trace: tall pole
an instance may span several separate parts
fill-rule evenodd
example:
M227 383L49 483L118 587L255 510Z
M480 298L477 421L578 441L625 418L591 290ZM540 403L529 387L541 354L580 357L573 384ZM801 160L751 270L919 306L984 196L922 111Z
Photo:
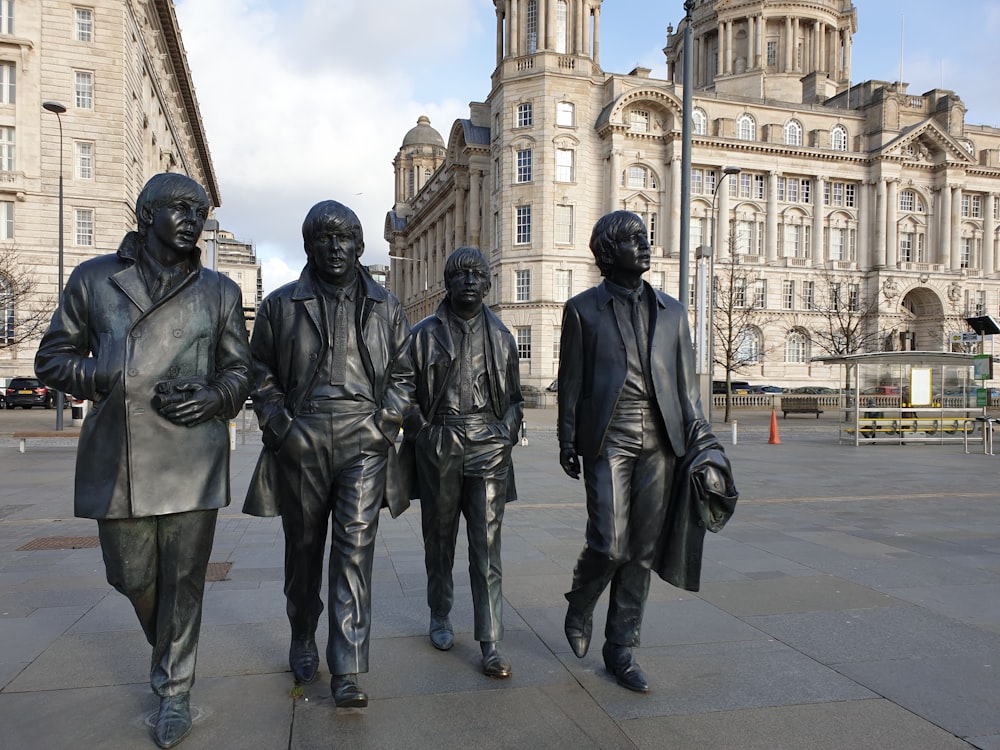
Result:
M57 299L60 306L63 300L64 280L64 225L63 214L64 206L63 183L63 161L64 157L63 140L63 130L60 115L66 112L66 107L60 103L52 101L47 101L42 104L44 109L56 115L59 129L59 165L58 188L58 263L57 282L58 288ZM56 422L55 427L56 431L62 431L64 427L64 394L60 389L56 394Z
M719 221L716 199L727 177L740 173L742 168L732 166L723 167L722 174L718 180L712 197L711 222L711 247L709 277L708 332L707 331L709 396L708 401L708 414L709 424L711 424L714 394L711 393L714 376L714 313L715 305L714 282L714 266L717 249L716 244L717 229ZM729 379L727 377L727 392Z
M681 199L680 210L681 221L680 232L678 300L685 309L688 305L690 224L691 187L690 183L691 161L692 100L693 90L693 52L692 12L696 0L684 0L685 14L682 57L683 62L682 123Z

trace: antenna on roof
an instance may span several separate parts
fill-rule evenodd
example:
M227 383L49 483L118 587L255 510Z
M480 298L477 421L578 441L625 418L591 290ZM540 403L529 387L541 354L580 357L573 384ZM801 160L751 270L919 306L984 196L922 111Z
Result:
M901 86L903 79L903 66L904 44L904 17L901 12L900 21L900 51L899 72L899 76L896 82Z

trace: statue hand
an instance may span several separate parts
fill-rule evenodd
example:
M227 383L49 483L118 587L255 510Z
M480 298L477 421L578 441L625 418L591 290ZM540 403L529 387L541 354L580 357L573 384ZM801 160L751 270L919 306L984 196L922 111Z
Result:
M184 399L165 404L159 409L159 413L172 422L190 427L206 422L216 416L221 410L223 406L223 397L217 390L195 382L191 382L178 385L175 391L184 392Z
M565 473L570 477L578 480L580 477L580 466L579 459L575 451L572 447L565 447L560 450L560 454L559 461Z

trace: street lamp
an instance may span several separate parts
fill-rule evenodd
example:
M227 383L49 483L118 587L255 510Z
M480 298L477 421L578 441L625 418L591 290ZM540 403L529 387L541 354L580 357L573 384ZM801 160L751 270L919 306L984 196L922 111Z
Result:
M709 424L711 423L713 406L712 384L714 372L714 262L715 264L717 227L719 220L717 209L717 197L727 177L741 173L742 169L733 165L722 168L722 174L713 190L710 214L710 243L707 248L703 247L699 249L699 257L702 281L699 285L699 303L696 313L696 330L701 348L698 360L704 375L702 390L703 400L707 400ZM704 261L708 261L708 279L704 278Z
M59 163L58 196L58 291L57 299L60 305L62 303L64 282L64 263L63 212L64 208L63 185L63 130L60 116L67 111L66 105L53 101L47 101L42 104L43 109L56 115L59 128ZM56 392L56 431L62 431L64 427L63 419L64 395L61 390Z

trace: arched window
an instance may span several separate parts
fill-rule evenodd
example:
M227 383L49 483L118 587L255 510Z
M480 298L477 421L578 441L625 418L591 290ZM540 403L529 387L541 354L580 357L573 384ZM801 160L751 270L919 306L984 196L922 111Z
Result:
M904 190L899 192L899 211L906 213L925 213L925 206L921 197L914 190Z
M556 52L560 54L566 54L568 50L568 46L567 42L568 36L568 4L566 0L558 0L556 8Z
M802 146L803 127L797 120L789 120L784 127L784 140L786 145L797 146Z
M739 334L735 343L735 359L740 365L747 364L754 364L760 362L761 336L760 332L756 327L750 326L746 326Z
M704 110L697 108L692 111L693 131L693 135L708 135L708 120L707 115Z
M640 165L632 165L622 172L620 185L624 187L635 190L638 189L657 189L657 182L655 174L645 167Z
M800 329L794 329L788 333L785 344L785 362L790 363L805 363L810 357L811 343L807 333Z
M557 126L568 127L573 127L575 124L575 105L571 102L565 101L557 102L556 109L556 122Z
M830 135L830 144L832 149L836 151L847 151L848 137L848 133L846 127L838 124L831 128Z
M752 141L756 141L756 124L754 118L748 114L742 114L737 119L736 125L737 127L737 138L741 140Z
M526 12L526 46L528 54L533 54L537 51L538 31L538 25L537 0L528 0Z

